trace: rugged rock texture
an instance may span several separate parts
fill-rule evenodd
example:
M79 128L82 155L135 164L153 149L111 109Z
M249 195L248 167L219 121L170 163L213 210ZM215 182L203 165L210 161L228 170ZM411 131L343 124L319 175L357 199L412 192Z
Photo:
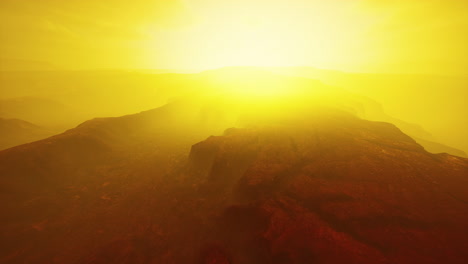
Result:
M466 259L468 209L467 205L468 161L464 159L442 154L438 155L430 154L391 124L364 121L353 118L320 118L303 123L299 127L285 126L240 130L231 130L224 136L210 138L192 147L191 160L201 175L205 175L206 183L201 193L212 193L207 199L222 200L226 206L218 227L225 255L218 258L230 257L232 263L463 263Z
M0 152L1 209L0 222L0 263L133 263L246 263L464 263L466 259L468 210L467 202L468 160L444 154L430 154L393 125L362 120L344 113L326 110L307 115L283 117L271 123L243 129L228 129L223 136L213 136L191 146L201 135L216 133L200 127L199 117L187 118L194 108L167 107L121 118L93 120L63 134L44 140ZM203 115L202 120L210 119Z

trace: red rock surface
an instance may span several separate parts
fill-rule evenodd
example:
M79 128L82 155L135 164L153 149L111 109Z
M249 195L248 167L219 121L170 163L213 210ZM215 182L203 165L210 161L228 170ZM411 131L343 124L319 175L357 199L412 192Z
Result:
M210 138L192 147L192 160L204 159L206 178L219 183L210 187L217 198L222 197L227 204L234 203L235 207L226 209L226 219L231 219L238 230L225 228L232 231L226 239L226 248L234 251L233 263L463 263L466 259L468 213L467 209L468 193L466 189L468 177L468 160L447 155L431 155L392 125L349 118L337 119L315 119L298 127L286 126L231 131L227 136ZM238 249L238 245L247 245L260 255L245 259L246 248ZM242 225L262 220L255 228ZM233 174L234 168L245 168L242 172ZM252 219L244 220L247 215L251 215Z
M166 120L172 120L174 113L166 109L149 113L113 119L94 120L56 137L0 152L1 198L0 263L162 263L245 264L272 263L465 263L467 258L468 186L468 160L444 154L432 155L391 124L365 121L345 114L324 113L283 120L275 124L241 129L228 129L223 136L212 136L190 147L195 138L181 138L175 146L171 138L189 133L191 123L174 125L158 123L166 110L172 113ZM150 128L148 115L156 115ZM170 133L176 127L177 135Z

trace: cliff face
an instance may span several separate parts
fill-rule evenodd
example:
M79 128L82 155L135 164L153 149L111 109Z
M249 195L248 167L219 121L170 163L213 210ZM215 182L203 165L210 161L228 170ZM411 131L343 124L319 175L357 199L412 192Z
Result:
M213 136L195 144L203 134L215 134L199 126L199 117L187 118L193 109L172 106L125 117L93 120L63 134L0 152L1 205L0 228L1 234L0 263L243 263L463 263L466 258L468 212L466 187L468 183L468 160L444 154L430 154L393 125L362 120L344 113L325 110L298 117L281 118L271 123L242 129L230 128L221 136Z
M219 250L225 250L225 255L219 259L229 256L233 263L462 263L465 257L467 210L466 202L468 198L466 191L468 164L467 160L447 155L432 155L392 125L365 121L353 118L314 119L298 127L271 127L241 130L231 130L223 137L212 137L192 147L191 157L196 169L206 180L203 193L210 193L209 198L224 202L225 207L218 223L220 245L213 254L219 254Z

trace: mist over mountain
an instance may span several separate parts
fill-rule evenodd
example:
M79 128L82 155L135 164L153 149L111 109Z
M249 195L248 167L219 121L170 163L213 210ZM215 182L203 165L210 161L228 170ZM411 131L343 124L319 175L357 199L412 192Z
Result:
M78 111L68 106L56 101L50 99L31 96L25 96L23 97L17 97L4 99L0 99L0 116L6 118L16 118L30 121L32 122L56 131L62 132L66 129L76 126L76 122L84 117L78 118L82 115Z
M422 87L426 87L420 76L406 77L411 83L401 88L401 83L390 82L384 78L358 77L362 75L347 74L310 68L268 68L246 67L228 67L223 69L207 71L197 74L178 74L174 73L158 74L135 71L67 71L45 72L0 72L0 81L5 88L0 98L0 116L6 118L17 118L29 121L53 130L65 130L94 117L118 116L151 109L163 105L174 98L191 94L211 93L216 94L230 92L237 96L241 94L251 96L259 87L279 91L297 92L301 90L316 90L316 98L324 98L323 94L328 93L344 107L366 119L393 123L424 145L428 142L438 142L439 148L429 147L430 150L464 156L468 149L465 145L465 120L460 113L454 116L453 112L463 113L464 104L460 103L464 97L456 96L461 84L456 81L447 82L446 97L455 99L442 105L438 102L424 98L441 98L440 94L434 93L434 89L427 90L421 95L413 95ZM375 96L378 92L389 90L383 94L399 90L404 91L414 102L396 106L400 110L391 116L386 112L394 110L396 101L389 96ZM451 118L437 118L429 119L421 115L428 113ZM424 108L414 108L424 103ZM266 94L255 94L257 98ZM329 98L328 104L333 100ZM363 88L358 90L361 84Z
M34 142L7 140L21 145L0 151L0 230L1 236L0 263L256 263L428 263L464 263L468 209L466 191L468 162L463 151L440 144L422 127L388 115L381 104L367 96L314 79L278 74L266 69L226 68L194 74L152 74L129 72L97 72L18 73L1 75L5 83L19 89L5 94L2 100L2 115L27 117L52 127L74 127L62 133L55 129L55 136L41 135L43 139ZM20 128L31 132L40 128L24 121L1 119L17 125L2 126L2 133L21 137ZM150 110L117 117L99 117L146 109ZM79 121L91 116L96 117L84 122Z
M464 263L466 238L463 232L467 221L466 191L468 160L446 154L431 154L392 124L367 121L339 108L311 104L285 105L274 116L260 109L242 108L247 101L221 101L219 97L202 97L182 98L157 109L122 117L92 119L60 135L0 152L0 169L2 192L1 219L2 244L0 258L3 263L169 263L412 263L422 260L432 263ZM231 109L236 106L235 102L240 103L237 114L233 117Z
M0 264L375 264L468 264L468 22L468 1L420 0L390 1L368 0L200 0L92 0L0 0Z
M35 141L48 137L54 134L54 132L48 130L23 120L15 119L8 119L0 118L0 150L12 147L18 145Z
M457 75L417 74L350 73L330 70L323 70L310 67L267 67L270 71L291 76L305 77L320 80L329 85L342 87L348 90L368 97L381 103L387 113L392 116L421 126L437 139L431 141L438 141L447 145L451 145L468 152L468 140L466 136L468 132L468 121L464 116L468 111L468 107L466 103L468 99L468 75L464 74Z

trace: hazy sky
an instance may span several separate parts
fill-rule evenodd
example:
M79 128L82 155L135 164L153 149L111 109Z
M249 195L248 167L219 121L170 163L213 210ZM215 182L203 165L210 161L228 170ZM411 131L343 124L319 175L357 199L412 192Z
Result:
M310 0L238 0L234 1L212 0L58 0L0 0L0 58L5 59L44 61L69 69L98 68L141 68L204 69L235 65L294 66L310 66L351 71L425 73L468 73L468 0L337 0L326 1Z

